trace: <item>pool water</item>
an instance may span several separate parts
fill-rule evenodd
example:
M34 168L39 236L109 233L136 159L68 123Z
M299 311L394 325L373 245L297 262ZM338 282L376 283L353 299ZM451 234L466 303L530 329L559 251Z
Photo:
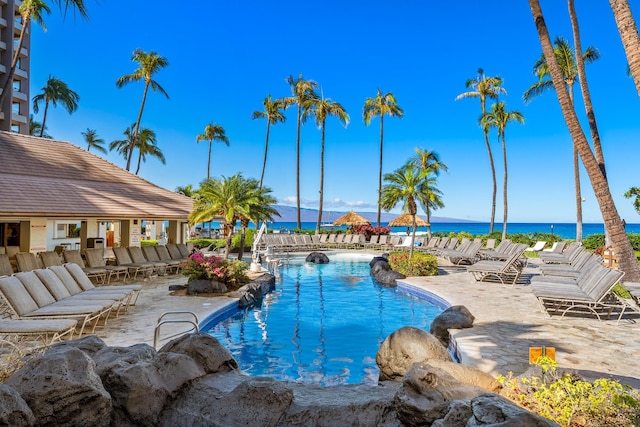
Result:
M219 340L235 357L243 371L253 376L268 376L279 380L328 385L363 383L377 385L379 371L374 358L383 340L392 332L404 326L413 326L428 330L431 322L442 310L426 301L393 288L382 287L369 275L371 256L330 256L331 263L323 265L305 263L303 258L289 258L280 271L281 276L274 291L264 297L261 306L242 310L224 321L202 328Z

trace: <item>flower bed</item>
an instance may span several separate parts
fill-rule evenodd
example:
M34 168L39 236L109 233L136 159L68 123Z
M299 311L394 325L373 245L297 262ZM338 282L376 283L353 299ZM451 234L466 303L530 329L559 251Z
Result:
M433 276L438 275L438 266L437 259L433 256L429 254L414 252L412 258L409 258L409 252L394 252L389 255L389 263L392 269L408 277L413 276Z
M199 280L215 280L225 284L229 290L235 290L244 284L249 282L249 277L247 276L248 266L245 262L237 260L225 260L224 258L215 256L207 257L200 253L195 253L190 255L188 261L184 262L182 266L182 274L188 277L188 281Z

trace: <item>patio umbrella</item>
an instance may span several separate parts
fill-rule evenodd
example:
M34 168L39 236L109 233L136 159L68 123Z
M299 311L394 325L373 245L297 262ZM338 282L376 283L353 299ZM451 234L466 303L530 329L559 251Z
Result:
M390 226L403 226L410 227L413 225L413 221L412 216L408 213L404 213L390 221L388 224ZM417 215L416 216L416 226L419 227L428 226L429 224L424 220Z
M360 225L370 225L370 221L353 211L350 212L340 217L333 222L333 226L338 226L345 225L349 226Z

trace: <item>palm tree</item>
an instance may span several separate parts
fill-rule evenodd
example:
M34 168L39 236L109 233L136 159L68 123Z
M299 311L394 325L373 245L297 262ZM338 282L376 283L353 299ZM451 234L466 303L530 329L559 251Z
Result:
M418 168L426 175L424 185L424 190L426 194L425 213L427 217L427 233L429 240L431 237L431 211L445 206L440 197L442 194L436 186L437 181L436 177L443 171L448 172L448 167L440 159L437 152L416 148L415 151L416 154L409 160L409 163Z
M223 227L226 245L225 258L227 260L231 247L232 232L237 220L244 218L255 218L262 215L264 220L268 218L268 207L276 200L269 196L271 191L267 186L260 189L258 181L253 179L246 180L240 172L230 177L212 178L203 181L199 190L200 198L195 200L194 207L189 216L190 225L209 221L215 218L221 218L223 222Z
M382 187L383 146L384 128L384 116L387 115L394 117L402 118L404 113L401 107L398 105L394 96L391 92L384 94L379 88L375 97L366 99L363 108L363 121L367 127L373 117L379 116L380 120L380 134L379 173L378 199L377 222L377 226L380 226L381 209Z
M269 187L260 187L258 181L254 179L248 179L245 185L247 194L248 215L240 214L239 218L241 226L241 234L239 251L238 256L239 261L243 258L246 239L246 231L251 220L256 225L265 220L273 220L273 216L280 216L279 212L271 205L277 204L277 199L271 195L272 191Z
M32 21L40 25L46 31L43 15L50 13L50 9L47 3L43 0L23 0L18 10L22 21L22 26L15 51L12 60L11 66L4 80L0 97L0 105L3 105L10 88L13 83L13 77L18 64L25 36L30 28ZM61 9L64 5L64 13L65 17L68 9L71 8L79 13L82 18L87 18L88 14L83 0L53 0L53 4L58 5Z
M174 191L177 193L194 199L198 197L198 192L197 190L193 188L192 184L189 184L185 186L178 186Z
M282 111L285 107L285 102L281 99L272 100L271 95L269 94L263 101L264 111L253 111L251 118L253 119L266 118L267 120L266 134L264 158L260 181L260 187L262 187L265 172L266 168L268 148L269 141L270 127L272 124L276 124L280 122L284 122L286 119Z
M481 107L481 118L486 112L486 102L487 98L497 100L500 94L507 94L506 90L502 87L503 81L501 77L497 76L493 77L485 76L483 69L479 68L477 77L466 80L465 87L472 89L471 91L464 92L456 97L455 100L467 98L479 98ZM492 233L494 228L496 204L497 190L497 182L494 162L491 148L489 143L488 134L488 130L484 129L484 137L486 146L488 153L491 168L493 188L492 189L492 209L490 221L489 233Z
M34 116L31 113L29 121L29 135L34 136L39 136L42 132L42 137L44 138L53 139L50 135L46 133L46 126L44 129L41 123L35 120Z
M507 192L508 175L505 130L508 123L514 121L520 123L524 123L524 117L518 110L510 111L507 110L504 101L493 104L491 112L485 114L481 119L483 128L487 128L487 132L492 127L497 128L498 137L501 141L502 147L504 173L503 184L503 219L502 240L506 240L507 222L508 213Z
M290 75L285 80L289 85L292 91L292 96L284 99L284 107L287 108L291 105L297 104L297 126L296 149L296 191L297 213L297 228L301 229L300 204L300 136L301 124L304 122L303 117L303 104L310 99L317 99L318 95L314 91L318 89L318 85L314 80L304 80L302 73L300 73L297 79Z
M554 41L554 53L563 73L563 76L572 104L575 104L574 97L574 85L578 79L578 71L576 63L576 59L581 57L585 61L589 63L596 61L600 56L598 50L593 47L589 47L582 56L576 55L566 39L559 37ZM534 74L538 77L538 81L525 91L523 95L524 102L528 103L536 97L549 90L554 90L553 82L550 76L547 64L543 53L540 58L535 62L533 69ZM579 169L579 160L578 151L574 145L573 157L576 210L576 241L582 241L582 200Z
M616 22L627 59L629 65L630 73L633 78L638 93L640 96L640 40L636 23L629 5L628 0L609 0L610 5Z
M204 133L196 136L196 141L197 143L203 140L207 140L209 143L208 157L207 170L207 179L211 178L210 177L210 163L211 159L212 143L214 140L223 142L229 147L229 141L225 133L224 128L220 125L214 125L213 123L209 123L206 127L205 125Z
M129 147L127 158L126 170L130 171L131 160L134 146L133 141L137 140L144 108L149 87L155 92L157 91L163 94L169 100L169 96L162 86L153 79L153 75L168 65L168 60L154 51L145 52L140 49L136 49L132 55L132 62L136 62L140 65L133 73L119 77L116 81L116 85L119 89L131 82L135 82L143 80L145 84L140 108L137 120L133 134L132 143Z
M80 134L83 135L84 139L87 144L87 151L90 151L91 148L93 148L103 153L103 154L107 154L107 150L103 145L105 141L97 136L97 132L93 129L87 128L88 129Z
M129 149L132 144L135 148L135 140L133 135L135 124L133 124L122 133L127 137L121 140L116 140L112 141L109 145L110 152L115 150L118 154L122 155L125 160L129 157Z
M339 103L333 101L329 98L311 99L304 104L305 114L314 115L317 126L321 129L321 134L320 176L319 203L318 214L316 228L316 233L319 234L323 211L324 166L325 138L326 120L328 116L336 116L344 126L347 128L350 118L343 106Z
M393 209L398 203L403 202L403 212L409 213L412 217L412 242L415 242L416 225L417 201L424 207L427 202L426 193L424 190L424 181L427 176L425 172L408 161L405 165L391 173L385 174L384 179L387 184L382 188L381 197L381 207L387 211ZM412 257L414 244L410 245L410 257Z
M157 145L156 133L152 130L147 128L141 128L136 141L136 147L139 153L137 167L135 174L138 175L142 161L146 162L147 155L148 156L154 157L161 161L162 164L166 164L166 160L161 150Z
M55 107L59 103L71 114L77 109L78 105L79 95L68 87L66 83L54 77L49 76L46 84L42 89L43 92L33 97L33 110L36 115L39 111L39 106L43 101L45 106L43 118L39 136L43 138L49 105L50 103Z
M636 211L640 214L640 187L631 187L628 191L624 193L624 197L626 198L630 198L634 197L634 201L633 204Z
M640 281L640 267L619 214L616 207L607 181L598 164L576 114L563 78L563 74L556 58L539 2L539 0L529 0L532 15L549 70L563 115L575 144L581 157L600 207L604 223L618 258L619 268L625 272L625 280L630 281Z

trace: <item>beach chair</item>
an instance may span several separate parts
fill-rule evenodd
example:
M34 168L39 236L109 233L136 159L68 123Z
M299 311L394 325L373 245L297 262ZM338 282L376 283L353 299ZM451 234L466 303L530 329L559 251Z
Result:
M167 244L166 247L172 259L177 260L181 260L179 261L184 262L188 260L188 255L187 257L183 257L181 253L176 244Z
M577 278L581 271L592 263L602 263L602 257L592 252L586 251L582 251L570 264L539 264L539 270L543 276L553 276Z
M484 249L495 249L496 238L488 238L485 245Z
M539 254L540 258L544 263L549 264L570 264L583 250L584 252L584 247L578 242L574 242L565 249L562 253L546 252L540 252Z
M378 244L377 246L378 248L383 250L388 246L389 236L390 235L380 235L378 240Z
M510 256L505 261L485 260L479 261L467 267L467 271L473 275L476 281L498 281L503 284L515 284L521 275L524 265L519 259L525 250L526 245L519 245L518 249L512 252Z
M482 259L489 260L494 260L503 261L509 257L509 249L513 243L508 239L503 239L498 245L495 249L480 249L479 253Z
M96 280L96 283L105 284L107 279L108 273L107 269L103 267L87 267L84 262L79 250L66 250L63 252L63 256L65 263L73 263L78 265L87 275L89 277Z
M40 340L42 345L46 347L54 343L62 341L64 339L72 339L77 325L77 320L71 319L49 319L39 320L31 319L27 320L23 319L16 319L4 320L0 320L0 343L7 342L16 348L23 348L23 342L27 340L31 340L35 339Z
M379 240L380 236L378 235L371 235L369 242L365 242L363 245L364 247L369 248L376 248L378 245Z
M565 241L558 241L560 242L555 242L553 243L551 248L545 249L543 249L543 252L560 253L562 253L565 247L566 243Z
M37 259L36 255L34 253L24 252L15 253L15 257L18 271L21 272L31 271L36 269L41 268L41 266Z
M537 241L533 247L529 247L525 249L525 253L537 253L544 249L545 245L546 245L546 241Z
M13 268L10 262L8 255L4 254L0 254L0 276L9 276L13 274L14 273Z
M451 263L455 265L468 265L473 264L478 261L479 257L478 253L483 243L481 242L470 241L465 243L465 245L461 244L460 250L451 250L444 252L442 256L446 259Z
M113 250L116 260L117 265L126 266L129 270L130 275L132 275L134 281L136 278L138 273L142 273L146 277L150 276L154 269L152 264L148 263L134 263L129 254L129 251L124 247L114 247Z
M192 251L190 250L189 249L185 243L178 243L176 245L180 253L183 258L188 258L190 254L191 256Z
M50 266L57 265L62 265L63 261L61 255L54 251L45 251L38 254L40 258L42 264L45 268Z
M155 247L153 246L145 246L140 248L139 248L143 255L146 260L153 263L156 270L159 274L166 275L169 269L174 270L174 267L163 261L159 257ZM133 256L134 262L137 261ZM131 251L132 247L129 248Z
M173 269L176 275L180 271L182 264L182 260L176 260L172 259L170 253L165 245L158 245L154 247L161 262L167 263L169 269Z
M162 275L166 275L166 270L167 264L157 261L152 261L147 259L141 247L131 246L127 248L133 263L143 265L152 266L152 274ZM154 251L156 257L157 259L157 253Z
M106 272L106 284L109 285L113 276L118 281L122 275L122 279L125 284L128 277L129 279L129 269L125 266L107 265L104 255L104 250L100 248L88 248L84 250L87 268L91 268L104 269Z

